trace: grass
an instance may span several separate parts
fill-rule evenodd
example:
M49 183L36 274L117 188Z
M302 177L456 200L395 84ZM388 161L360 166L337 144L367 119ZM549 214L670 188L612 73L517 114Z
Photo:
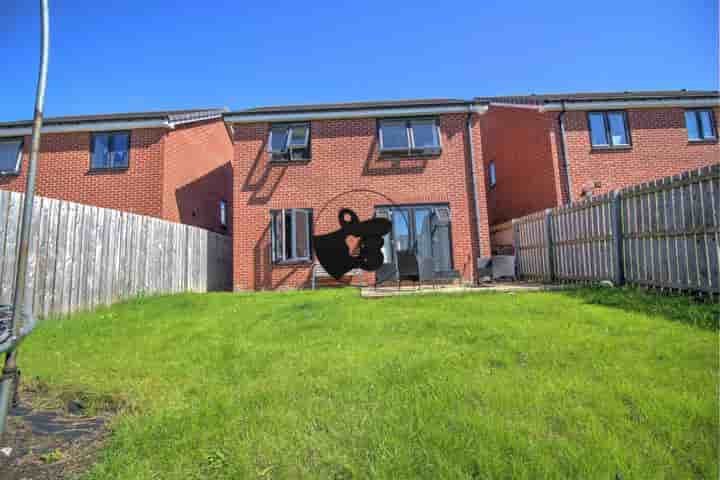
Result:
M298 478L432 478L467 479L528 478L676 479L718 477L718 305L698 305L687 299L658 297L628 290L585 290L563 293L432 295L362 300L353 289L312 292L185 295L141 299L66 320L47 322L25 342L20 359L26 377L37 376L59 395L72 391L89 391L88 399L120 398L128 407L115 421L111 440L87 479Z

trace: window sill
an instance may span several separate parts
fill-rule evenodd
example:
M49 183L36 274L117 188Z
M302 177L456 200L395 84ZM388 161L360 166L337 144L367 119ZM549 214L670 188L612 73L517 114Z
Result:
M388 160L397 159L412 159L417 158L424 159L438 157L442 154L442 151L440 150L428 153L417 152L397 151L384 151L380 150L379 155L380 159Z
M701 145L706 144L704 145L711 144L715 144L719 143L717 138L712 138L714 139L706 139L688 140L688 145L694 145L699 144Z
M283 159L279 160L274 159L270 159L269 163L272 165L286 166L291 165L306 165L310 163L311 159L294 160Z
M122 168L92 168L88 170L87 174L92 175L105 174L122 173L126 173L129 169L129 167Z
M308 266L312 265L313 261L309 260L297 260L279 261L272 263L272 267L283 267L304 266Z
M0 178L3 177L18 177L20 176L20 172L19 171L17 172L7 171L9 172L0 172Z
M632 150L632 145L626 145L628 146L624 146L596 147L591 147L591 153L615 152L619 152Z

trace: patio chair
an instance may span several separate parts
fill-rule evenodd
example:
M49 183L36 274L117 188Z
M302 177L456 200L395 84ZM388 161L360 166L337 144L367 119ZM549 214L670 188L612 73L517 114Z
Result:
M411 251L406 250L396 252L397 277L398 283L398 288L400 288L402 280L410 280L419 282L419 270L417 256Z
M424 256L417 256L418 270L418 274L420 286L425 282L430 282L433 288L436 288L437 284L437 277L435 273L434 262L432 257Z

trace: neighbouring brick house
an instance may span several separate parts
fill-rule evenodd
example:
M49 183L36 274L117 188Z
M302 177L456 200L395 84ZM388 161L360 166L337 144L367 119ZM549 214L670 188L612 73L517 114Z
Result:
M435 276L471 282L476 279L477 257L489 254L488 217L479 122L487 107L472 101L441 99L431 100L315 105L261 108L227 113L224 119L233 130L233 214L237 234L233 237L234 290L247 290L304 287L310 284L312 257L311 238L313 234L324 234L338 229L338 211L345 207L355 210L361 220L378 214L392 219L393 230L386 242L386 265L377 272L378 277L393 278L393 258L397 251L411 249L426 260Z
M510 242L507 221L530 213L651 180L720 162L720 151L716 123L720 110L720 94L716 91L682 91L673 91L537 95L476 98L476 101L488 104L488 113L482 117L483 157L488 175L488 207L494 247Z
M223 109L199 109L193 110L112 114L45 118L36 179L36 191L38 195L146 215L197 226L227 234L231 226L232 161L233 151L229 129L222 119ZM0 122L0 189L22 191L25 187L30 145L31 121Z

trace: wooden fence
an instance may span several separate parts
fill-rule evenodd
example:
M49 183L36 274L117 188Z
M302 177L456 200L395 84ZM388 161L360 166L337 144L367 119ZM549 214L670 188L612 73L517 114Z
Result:
M186 291L203 292L231 288L231 238L198 228L120 211L41 197L35 197L32 234L30 242L27 292L33 296L35 315L39 317L85 310L143 294L176 293ZM14 288L18 231L24 194L0 190L0 304L10 304Z
M627 188L588 200L536 213L513 221L513 235L519 276L540 281L611 281L616 284L628 283L665 288L720 293L720 163L711 166Z

